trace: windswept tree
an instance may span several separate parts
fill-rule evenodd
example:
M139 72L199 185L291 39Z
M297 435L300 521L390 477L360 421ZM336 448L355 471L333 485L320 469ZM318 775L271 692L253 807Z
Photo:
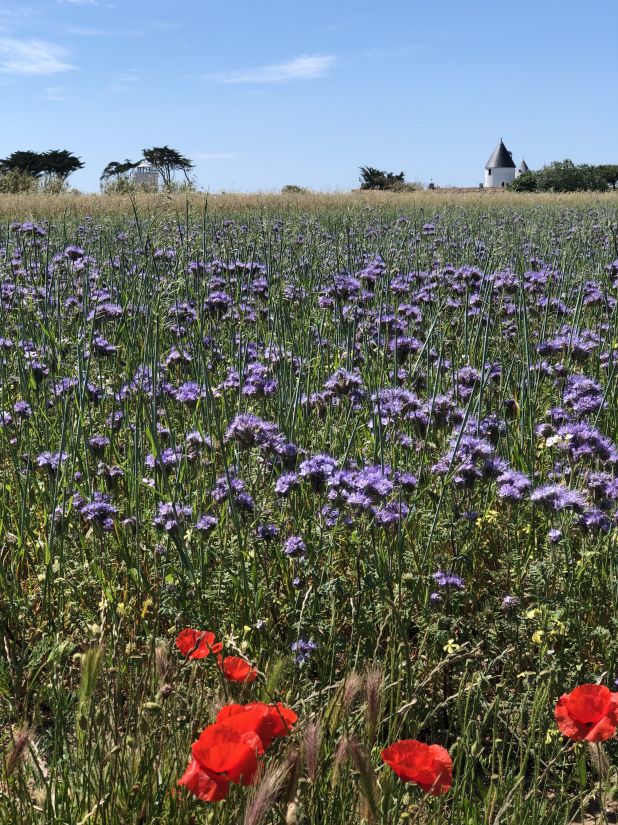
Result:
M80 159L67 150L52 150L42 153L27 150L14 152L6 158L0 160L0 174L18 170L36 179L46 176L64 183L73 172L83 168L84 164Z
M63 183L64 183L72 173L84 167L84 163L81 159L65 149L63 150L50 150L42 155L43 161L43 173Z
M405 187L405 175L403 171L398 174L392 172L388 172L371 167L360 167L360 177L361 189L368 190L393 190L400 189Z
M5 158L0 160L0 174L6 174L10 172L20 172L28 175L35 179L41 177L45 171L45 164L44 155L30 150L22 150L20 151L15 151Z
M126 158L124 162L111 161L107 164L100 176L100 181L105 181L125 175L138 166L139 162L140 161L134 162Z
M194 166L193 162L179 153L179 152L167 146L143 149L143 157L161 176L165 188L170 188L172 184L175 172L181 171L188 183L192 183L188 173Z

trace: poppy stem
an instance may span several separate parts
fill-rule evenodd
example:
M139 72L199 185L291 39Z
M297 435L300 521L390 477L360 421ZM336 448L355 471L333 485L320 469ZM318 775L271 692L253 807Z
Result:
M604 754L601 742L596 742L597 762L599 777L599 801L601 813L600 822L604 825L608 825L605 804L605 790L604 785L605 779L603 767L604 763Z

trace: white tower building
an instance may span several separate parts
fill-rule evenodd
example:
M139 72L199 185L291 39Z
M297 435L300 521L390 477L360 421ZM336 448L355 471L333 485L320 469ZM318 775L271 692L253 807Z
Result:
M485 166L484 186L487 188L494 188L503 187L515 179L516 167L512 157L512 153L507 150L501 139Z
M144 158L132 172L131 179L135 186L151 190L157 190L159 182L159 174L155 168L152 167Z
M515 176L517 178L521 175L529 171L529 168L525 161L526 160L522 158L522 160L520 164L517 169Z

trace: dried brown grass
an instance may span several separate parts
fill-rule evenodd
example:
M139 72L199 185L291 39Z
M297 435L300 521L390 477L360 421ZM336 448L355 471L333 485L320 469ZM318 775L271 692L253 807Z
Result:
M96 217L125 214L134 212L145 216L169 212L184 212L188 206L192 213L200 213L206 208L210 211L236 212L251 211L275 212L286 211L306 212L331 210L391 207L398 209L422 208L433 209L451 206L482 208L498 206L525 207L536 205L584 206L600 204L618 207L618 191L603 193L528 194L497 190L459 189L438 189L422 191L397 193L358 190L347 193L325 193L279 194L270 193L236 194L223 194L191 193L187 194L141 193L130 195L113 194L109 195L70 193L54 195L40 193L32 194L0 195L0 215L5 219L39 219L90 215Z

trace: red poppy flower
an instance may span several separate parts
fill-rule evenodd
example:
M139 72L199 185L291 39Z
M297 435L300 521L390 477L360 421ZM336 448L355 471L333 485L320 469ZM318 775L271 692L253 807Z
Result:
M257 757L258 753L262 751L262 744L257 734L253 731L240 732L224 724L216 723L207 727L192 746L192 753L199 766L210 775L214 774L223 779L239 784L247 785L251 783L258 768Z
M562 695L555 706L555 719L562 733L573 740L584 740L592 742L599 742L610 738L615 734L618 724L618 693L612 693L606 686L593 684L586 684L576 687L571 693Z
M270 706L270 717L273 728L273 737L277 738L286 736L290 733L293 726L298 720L297 714L290 708L279 702Z
M228 656L224 657L220 655L218 657L218 665L225 677L232 681L245 684L251 684L257 677L257 670L253 667L245 660L239 657L233 656Z
M201 631L189 628L185 628L176 636L175 643L181 653L191 659L201 659L206 657L211 653L219 653L223 647L222 643L215 643L215 634L209 631Z
M219 801L225 798L229 791L230 781L207 772L201 768L199 764L195 759L191 759L184 774L178 782L178 785L184 786L195 796L202 801L213 802Z
M287 736L298 718L294 711L280 703L270 705L259 702L244 705L230 704L224 707L217 716L216 723L223 723L240 732L253 731L258 735L265 750L269 747L274 738Z
M438 745L427 745L416 740L401 740L382 750L381 757L386 764L405 782L413 782L419 785L424 792L436 796L447 792L452 786L452 760L447 750Z

